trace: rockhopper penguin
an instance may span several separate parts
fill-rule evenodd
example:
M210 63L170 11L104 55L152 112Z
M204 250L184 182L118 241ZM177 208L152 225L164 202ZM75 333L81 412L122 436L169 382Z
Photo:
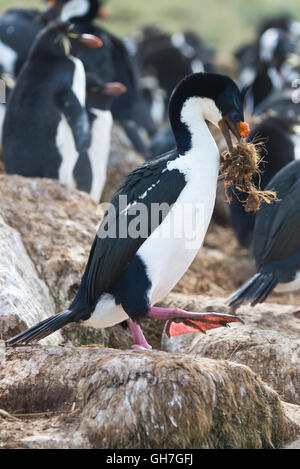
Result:
M73 170L79 154L87 148L90 142L90 129L87 113L85 108L86 92L86 81L84 68L82 63L76 56L84 46L93 47L99 47L101 43L100 39L94 36L82 34L78 35L67 23L56 23L50 25L38 35L27 61L8 100L3 132L3 155L7 173L31 177L44 177L58 179L69 187L74 187Z
M94 241L79 290L69 309L42 322L7 341L8 345L25 344L45 337L69 323L83 321L87 325L104 329L127 319L133 335L135 349L151 349L144 336L139 324L146 317L166 321L166 331L171 336L197 330L204 331L238 321L236 316L214 313L191 313L176 308L170 309L154 306L170 292L191 264L203 242L211 217L214 206L219 166L219 151L205 121L210 121L222 131L230 148L232 148L231 133L240 141L243 121L243 106L240 91L234 82L228 77L216 74L199 73L188 76L175 89L170 100L169 115L177 146L176 150L151 160L131 173L120 187L106 213Z
M77 30L80 32L89 33L100 37L103 42L103 48L96 50L86 50L81 56L86 72L91 73L99 77L106 82L122 82L126 87L127 91L112 102L112 116L120 123L134 147L139 152L145 157L149 156L146 142L143 135L140 130L148 132L148 128L145 127L146 122L152 121L150 114L150 109L146 106L142 106L141 93L138 77L138 73L131 57L123 41L95 22L98 16L103 17L104 8L101 1L97 0L52 0L52 4L60 6L61 10L60 19L63 21L69 21L76 25ZM143 109L143 119L140 119L140 109L141 105Z

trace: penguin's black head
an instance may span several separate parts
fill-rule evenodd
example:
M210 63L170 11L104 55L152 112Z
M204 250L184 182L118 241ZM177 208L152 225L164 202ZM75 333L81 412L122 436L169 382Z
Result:
M232 79L226 76L212 73L197 73L189 76L182 80L174 90L170 100L169 109L169 117L178 146L183 147L187 150L191 143L186 141L187 135L193 133L197 128L197 122L204 119L211 122L220 129L226 140L229 150L232 149L231 133L239 140L248 136L249 132L249 126L244 122L243 101L240 90Z
M47 6L43 12L39 14L37 18L39 21L43 21L48 22L53 21L60 17L65 0L55 0L57 1L51 0L46 0Z
M110 110L113 100L125 93L127 90L123 84L119 83L105 83L95 75L87 73L86 78L86 105L88 109Z
M48 7L42 15L49 20L58 18L62 21L70 21L75 23L93 21L96 17L105 18L108 16L108 10L104 6L102 0L47 0Z
M102 42L98 37L88 34L77 33L75 28L71 24L63 22L55 22L50 24L47 28L43 29L37 37L33 46L32 55L37 56L41 54L44 56L48 54L61 57L71 55L79 55L84 47L89 47L94 48L101 47Z
M279 29L285 31L289 31L291 26L293 22L293 19L291 15L287 13L283 13L283 14L276 15L268 18L263 19L259 25L257 30L258 36L260 36L266 31L271 28L274 28Z

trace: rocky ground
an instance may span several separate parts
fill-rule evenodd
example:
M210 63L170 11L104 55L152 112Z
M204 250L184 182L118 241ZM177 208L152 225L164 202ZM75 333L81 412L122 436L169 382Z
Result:
M65 189L56 181L26 179L1 173L0 178L0 399L0 448L247 448L300 447L300 318L299 314L300 296L271 295L266 304L253 308L243 307L238 311L245 323L203 334L194 333L169 340L164 333L162 324L147 321L143 327L146 337L156 350L149 352L130 351L131 339L129 331L119 326L98 332L73 324L32 347L5 348L4 340L38 321L67 307L78 287L91 244L103 212L86 194ZM225 298L254 272L254 265L237 243L231 228L213 222L206 237L205 244L191 267L164 303L194 311L226 311ZM120 178L142 161L129 147L124 136L116 128L107 184L103 200L109 200ZM226 220L226 209L220 197L215 220ZM118 151L122 151L122 160L117 158Z

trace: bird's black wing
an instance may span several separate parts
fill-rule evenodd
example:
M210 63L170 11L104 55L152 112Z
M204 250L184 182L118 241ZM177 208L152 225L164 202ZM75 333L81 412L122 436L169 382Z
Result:
M148 162L130 174L116 193L108 209L100 226L91 251L88 265L87 292L87 302L90 307L94 306L102 293L107 292L123 270L127 267L130 261L148 236L158 227L167 214L171 205L175 203L186 183L185 176L176 169L170 171L166 169L168 161L177 155L175 151L165 156ZM154 216L151 210L154 204L161 204L165 204L159 217ZM141 230L141 236L137 237L130 231L138 220L136 216L140 217L136 228ZM144 204L141 208L139 204Z
M265 205L258 213L256 217L254 236L254 254L258 267L274 260L279 260L287 257L300 250L300 239L298 227L300 226L300 210L299 206L300 198L300 161L294 161L277 173L267 186L266 189L274 189L277 193L279 200L271 205Z
M124 43L114 35L110 34L111 47L114 70L114 80L121 82L126 86L127 90L120 98L113 103L112 108L112 113L118 117L129 118L134 118L133 111L134 104L140 99L140 93L137 78L138 75L133 62L128 52Z

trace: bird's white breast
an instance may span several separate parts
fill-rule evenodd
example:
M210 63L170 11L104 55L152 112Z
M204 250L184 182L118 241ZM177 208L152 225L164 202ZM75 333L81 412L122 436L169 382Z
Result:
M256 75L255 70L253 67L249 67L249 66L243 68L240 74L239 80L239 84L240 88L246 87L247 86L251 84L254 80Z
M59 152L61 156L62 160L61 164L59 168L59 173L58 177L60 182L65 185L69 188L75 188L75 183L73 175L73 171L74 169L79 155L76 148L74 139L72 131L65 117L62 114L61 120L58 126L56 140L56 145Z
M74 71L73 78L72 89L77 98L82 106L83 107L85 106L86 96L86 76L84 66L81 60L75 57L71 56L69 58L74 64Z
M295 158L296 160L300 159L300 126L295 126L293 130L294 130L294 135L293 133L292 139L294 146L294 150Z
M181 112L181 120L189 129L191 137L191 149L183 155L167 163L167 171L177 170L185 176L186 184L180 195L163 222L140 247L138 253L144 262L147 272L152 284L150 295L150 300L153 305L161 300L170 292L186 271L196 256L203 242L212 214L215 201L219 164L219 151L204 119L218 122L222 117L214 102L206 98L193 97L186 101Z
M6 112L6 105L0 103L0 148L2 148L2 143L3 125L4 121Z
M170 292L186 271L194 259L202 245L213 211L215 200L219 162L219 152L213 140L200 149L193 149L186 154L168 164L168 170L177 169L184 174L187 182L178 199L163 222L141 246L138 252L146 267L148 275L152 283L152 288L150 294L151 303L154 304L161 300Z
M0 41L0 63L2 66L4 71L9 74L13 76L14 76L14 72L15 66L18 56L18 55L15 50L11 48L7 45L4 42Z
M272 60L275 50L278 44L279 39L279 35L278 30L274 28L271 28L266 31L265 31L261 37L260 42L260 51L259 49L260 59L263 61L267 61L267 62Z
M111 135L113 120L111 112L97 109L92 109L91 112L97 117L93 122L91 132L91 144L89 148L88 153L92 171L92 186L90 194L93 199L98 203L100 200L106 179L107 164L110 151Z

